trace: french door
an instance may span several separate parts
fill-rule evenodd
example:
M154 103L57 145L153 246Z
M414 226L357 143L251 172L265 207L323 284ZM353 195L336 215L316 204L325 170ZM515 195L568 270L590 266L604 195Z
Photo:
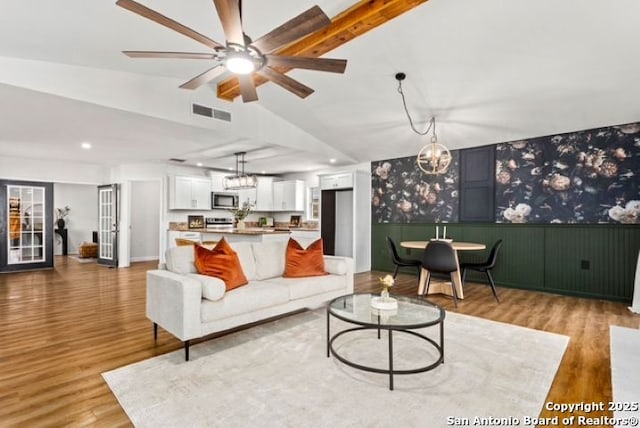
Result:
M53 183L48 183L0 180L0 272L7 272L48 268L52 268L54 259L53 254Z
M118 243L119 221L119 184L106 185L98 186L98 263L104 265L118 267Z

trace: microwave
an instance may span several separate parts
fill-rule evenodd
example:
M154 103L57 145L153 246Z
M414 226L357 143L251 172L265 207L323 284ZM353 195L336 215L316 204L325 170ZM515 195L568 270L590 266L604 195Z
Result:
M232 193L212 192L211 199L211 205L212 209L225 209L234 208L238 207L238 196L236 193Z

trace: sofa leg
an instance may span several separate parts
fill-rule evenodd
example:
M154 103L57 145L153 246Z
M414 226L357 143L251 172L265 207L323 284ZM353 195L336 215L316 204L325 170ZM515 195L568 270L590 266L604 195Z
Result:
M157 341L158 331L158 324L154 322L153 325L154 337L154 341Z
M189 352L190 340L186 340L184 343L185 355L185 361L189 361Z

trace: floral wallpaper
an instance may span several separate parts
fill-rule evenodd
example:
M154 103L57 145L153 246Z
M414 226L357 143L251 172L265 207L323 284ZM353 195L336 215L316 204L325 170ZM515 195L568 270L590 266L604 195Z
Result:
M372 223L414 223L457 222L459 209L459 151L451 151L452 161L446 173L441 175L428 175L423 173L417 165L415 156L372 162Z
M496 145L496 223L615 223L640 224L640 188L637 177L640 173L640 122L500 144Z

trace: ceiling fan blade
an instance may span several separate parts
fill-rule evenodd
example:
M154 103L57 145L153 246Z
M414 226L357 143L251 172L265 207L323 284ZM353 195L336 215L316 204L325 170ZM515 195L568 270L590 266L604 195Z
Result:
M245 43L240 14L240 4L239 0L213 0L228 43L234 43L244 46Z
M223 45L171 19L133 0L117 0L116 4L121 7L173 30L203 44L213 49L224 47Z
M277 84L287 90L302 98L305 98L315 91L294 79L267 66L265 66L257 72L264 77Z
M272 67L279 66L292 68L305 69L337 73L344 73L347 64L347 60L339 59L317 58L288 56L270 55L266 55L268 65Z
M201 86L213 80L225 72L226 68L220 64L212 68L197 76L181 85L180 84L180 88L185 89L196 89Z
M264 53L268 53L284 45L286 45L308 34L318 30L330 24L331 20L317 5L304 12L264 35L251 44Z
M239 79L240 91L242 96L243 102L247 103L248 102L257 101L258 99L255 84L251 75L252 74L247 74L243 75L237 75L238 81Z
M146 51L123 51L123 53L129 57L134 58L165 58L188 59L204 59L208 60L215 59L216 55L212 53L201 53L179 52L168 52Z

